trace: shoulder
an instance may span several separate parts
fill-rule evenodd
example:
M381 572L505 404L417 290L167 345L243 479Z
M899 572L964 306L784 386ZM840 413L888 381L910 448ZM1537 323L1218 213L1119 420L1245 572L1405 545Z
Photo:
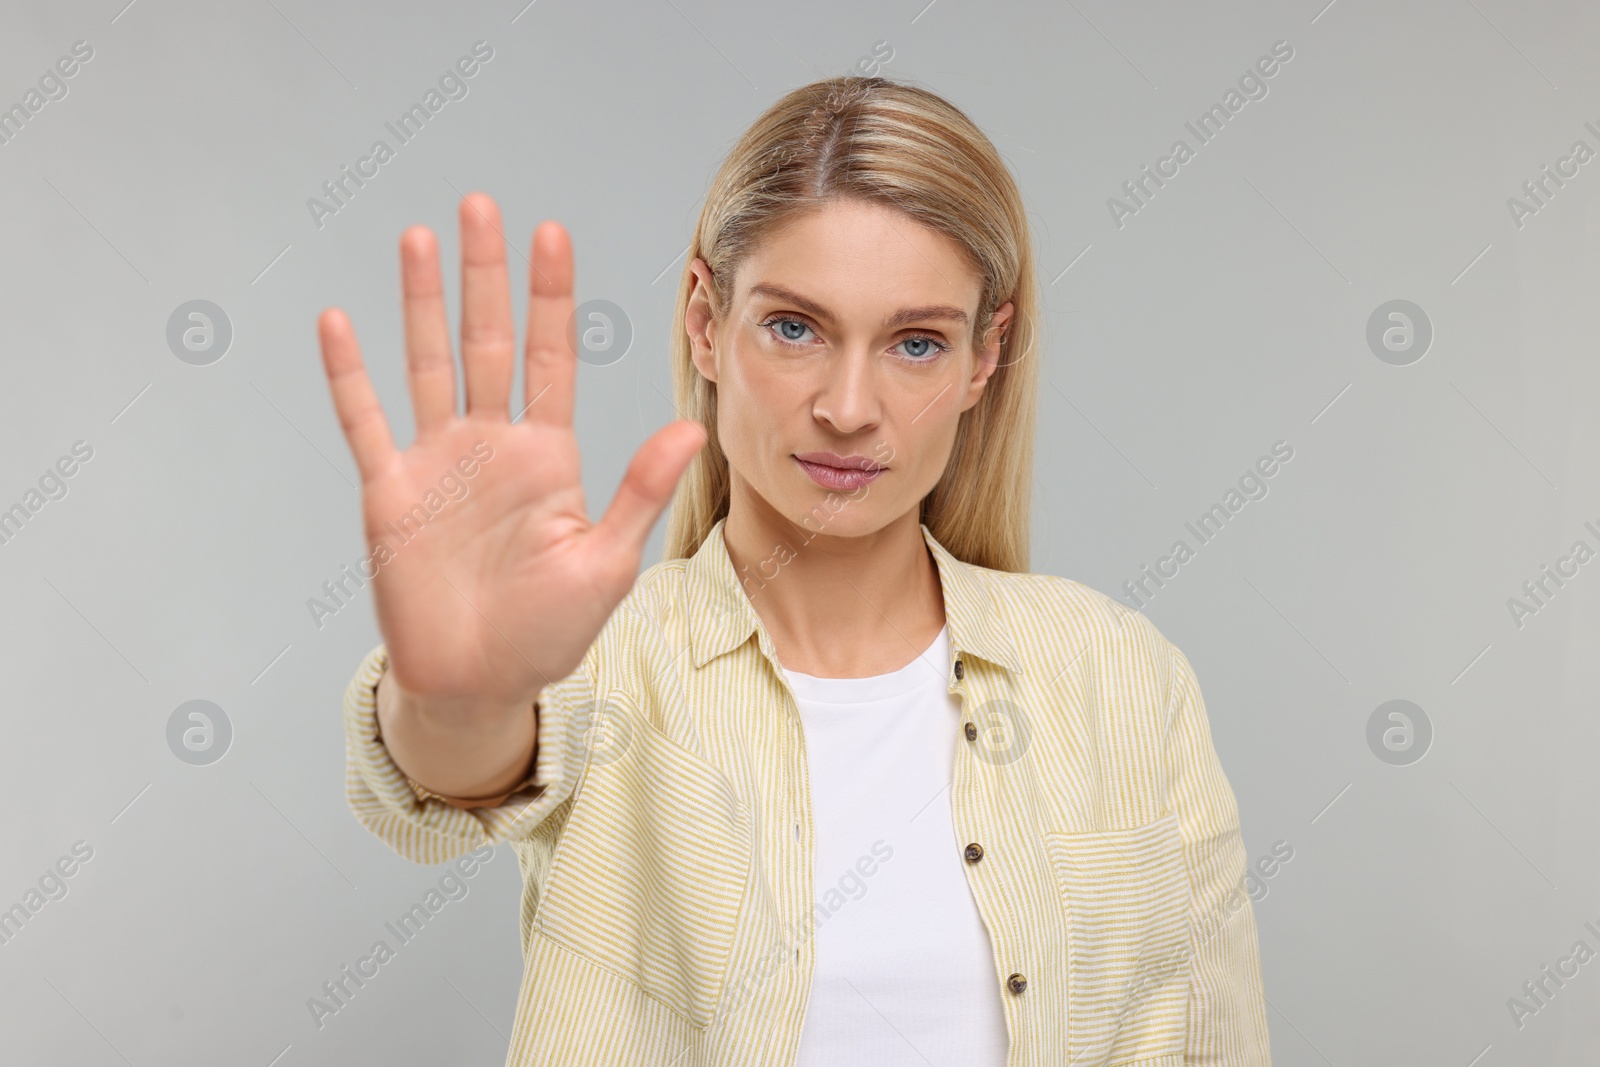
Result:
M591 672L603 688L635 686L643 678L672 664L690 639L686 586L687 558L657 562L644 569L610 615L589 650L587 662Z
M642 611L656 610L681 600L688 574L689 558L677 558L658 562L647 567L641 572L623 603Z
M633 585L614 610L596 643L613 653L626 645L636 645L638 636L645 633L663 634L663 629L683 624L688 607L686 594L687 560L682 558L658 562L647 567L638 575Z
M971 568L989 590L998 611L1005 617L1022 658L1049 672L1048 677L1077 668L1094 673L1133 672L1164 696L1170 691L1175 673L1189 669L1182 653L1147 616L1111 596L1077 580L1045 573L996 571L983 568Z

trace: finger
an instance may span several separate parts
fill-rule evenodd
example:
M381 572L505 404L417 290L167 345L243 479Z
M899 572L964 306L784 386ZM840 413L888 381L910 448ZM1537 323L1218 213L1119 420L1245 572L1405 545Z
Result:
M318 319L318 330L325 371L336 411L364 483L372 480L394 460L395 450L385 416L367 375L350 320L341 309L327 309Z
M652 528L671 499L676 487L687 467L706 442L705 430L695 421L678 419L658 431L641 446L632 459L616 494L595 530L607 545L617 551L625 549L635 558L642 554Z
M468 413L506 420L515 357L515 329L512 314L504 241L498 208L493 199L479 192L466 195L460 206L462 293L461 343Z
M440 426L455 416L457 403L454 366L450 347L448 317L444 299L436 238L425 226L410 227L402 236L401 245L404 321L408 383L418 435Z
M573 322L573 257L569 235L559 223L547 220L538 227L533 235L525 364L524 417L551 425L570 428L572 424L574 385L577 365Z

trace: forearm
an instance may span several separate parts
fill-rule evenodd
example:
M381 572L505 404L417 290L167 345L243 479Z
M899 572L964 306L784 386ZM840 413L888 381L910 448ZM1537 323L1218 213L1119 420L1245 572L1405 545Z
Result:
M377 711L380 737L398 767L421 787L448 798L492 798L501 796L527 780L536 753L537 711L535 705L491 706L472 701L420 697L405 690L386 669L377 686Z

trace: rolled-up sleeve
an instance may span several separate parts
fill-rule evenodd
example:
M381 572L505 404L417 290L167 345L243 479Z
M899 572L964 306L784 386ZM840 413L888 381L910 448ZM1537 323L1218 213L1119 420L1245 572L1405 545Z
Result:
M419 795L380 739L375 689L387 666L386 648L380 645L366 656L346 689L343 710L346 740L346 798L357 821L404 858L422 864L443 863L485 844L499 844L526 838L570 796L584 761L584 736L594 716L593 691L590 655L572 674L545 687L537 697L538 726L534 774L525 788L515 790L497 805L465 809L430 796Z
M1171 804L1179 819L1190 886L1190 988L1185 1067L1269 1067L1271 1058L1256 926L1249 896L1243 888L1248 857L1241 836L1237 802L1212 743L1207 714L1196 676L1186 656L1173 647L1168 757L1172 762Z

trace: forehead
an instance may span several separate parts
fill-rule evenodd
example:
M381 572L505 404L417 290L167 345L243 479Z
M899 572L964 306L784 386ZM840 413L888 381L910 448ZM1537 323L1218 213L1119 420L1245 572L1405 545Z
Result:
M747 300L754 285L774 285L803 294L843 318L881 319L905 306L952 304L975 316L981 293L980 279L959 242L888 206L847 199L834 201L794 218L766 234L735 271L735 300Z

